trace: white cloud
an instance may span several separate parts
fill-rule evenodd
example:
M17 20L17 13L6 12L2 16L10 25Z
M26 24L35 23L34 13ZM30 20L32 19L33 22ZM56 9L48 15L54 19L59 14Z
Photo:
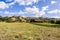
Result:
M60 4L58 4L59 5L60 7Z
M1 12L7 15L10 14L8 15L13 15L17 13L14 12L4 11L5 12Z
M6 5L11 6L15 4L17 2L14 0L15 1L11 0L6 0L6 2L10 2L10 3ZM13 1L13 2L12 3L12 1Z
M57 2L55 1L51 1L51 4L55 4Z
M24 14L26 12L20 11L16 14Z
M11 2L13 3L8 4L8 6L11 6L15 4L15 2Z
M39 17L45 14L45 12L48 8L48 6L46 6L42 7L42 10L40 12L39 8L38 8L35 6L32 7L34 8L27 7L29 8L27 8L24 10L28 13L32 13L35 14L35 17Z
M52 18L60 18L60 16L52 16Z
M0 9L5 9L10 7L11 6L15 4L15 2L9 3L11 4L6 4L5 2L1 1L0 4Z
M10 2L14 0L6 0L6 2Z
M57 14L55 13L60 13L60 10L56 9L54 10L48 11L47 13L53 14L51 13Z
M49 6L44 6L43 8L42 6L42 11L48 10Z
M41 12L40 10L38 14L36 14L36 17L42 16L46 13L44 12L47 11L49 7L50 6L43 6Z
M6 3L2 2L0 2L0 9L2 9L9 8L9 7Z
M28 8L25 9L26 13L31 13L36 15L34 16L40 16L44 13L41 14L41 13L37 7L33 6L33 8L28 7Z
M33 8L29 7L25 8L24 11L20 11L15 13L13 12L6 11L3 13L8 14L10 14L15 15L13 14L21 15L22 13L22 17L23 16L27 17L23 14L29 14L29 13L34 14L36 15L32 17L39 17L45 14L45 12L41 10L42 11L38 10L40 9L35 6L31 7ZM27 16L28 16L29 15L27 15Z
M6 11L3 13L7 14L14 15L18 14L16 15L21 15L21 13L24 17L25 15L23 14L29 14L30 13L36 15L33 17L39 17L45 14L45 12L48 8L48 6L46 6L42 7L42 10L38 10L40 9L35 6L31 7L33 8L29 7L27 7L23 10L25 11L13 12Z
M33 6L33 8L29 7L24 10L30 13L32 12L33 13L39 13L39 9L37 7Z
M8 14L9 14L9 11L6 11L3 13Z
M16 3L19 3L21 5L33 5L31 4L36 3L40 0L15 0L12 2L11 1L13 0L7 0L5 1L7 2L11 2L11 3L7 4L5 2L1 1L0 4L0 9L3 9L8 8Z
M21 5L33 5L31 4L36 3L40 0L14 0L14 2L10 3L12 4L16 3L16 2L20 4ZM11 2L12 0L6 0L6 2ZM9 5L10 5L11 4L9 4Z
M13 14L11 15L17 14L18 15L26 13L22 11L16 12L4 11L2 12L1 10L0 13L3 13L7 15L8 14Z
M36 3L40 0L15 0L15 2L19 3L21 5L33 5L31 4Z

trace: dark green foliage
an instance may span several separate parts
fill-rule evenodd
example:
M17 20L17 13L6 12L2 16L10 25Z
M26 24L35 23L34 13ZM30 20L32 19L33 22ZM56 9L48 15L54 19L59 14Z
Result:
M57 19L56 24L60 24L60 20L58 20Z
M8 18L0 18L0 21L4 21L3 22L8 20L6 19Z
M60 24L60 20L51 20L48 22L56 24Z
M18 34L17 36L16 34L15 38L19 38Z
M52 23L56 23L55 20L51 20L48 22Z
M36 38L36 40L42 40L40 38Z
M30 22L35 22L35 20L33 19L31 19Z

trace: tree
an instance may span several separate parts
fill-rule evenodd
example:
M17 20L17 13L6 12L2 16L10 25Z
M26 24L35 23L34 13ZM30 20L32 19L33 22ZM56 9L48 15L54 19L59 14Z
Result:
M57 19L56 24L60 24L60 20L58 20Z
M55 20L51 20L48 22L52 23L56 23L56 21Z

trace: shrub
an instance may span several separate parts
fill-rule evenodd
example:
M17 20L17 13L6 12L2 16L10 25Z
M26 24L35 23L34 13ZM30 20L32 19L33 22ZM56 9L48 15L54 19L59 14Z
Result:
M31 19L30 22L35 22L35 20L33 19Z
M56 23L56 21L55 20L51 20L48 22L52 23Z
M58 20L57 19L56 24L60 24L60 20Z

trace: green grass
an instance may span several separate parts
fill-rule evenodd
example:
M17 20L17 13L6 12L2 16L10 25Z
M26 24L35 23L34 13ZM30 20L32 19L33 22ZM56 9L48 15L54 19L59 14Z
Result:
M23 23L25 22L18 23L20 22L10 23L0 22L0 40L60 40L60 26L59 28L60 25L53 24L47 23Z

